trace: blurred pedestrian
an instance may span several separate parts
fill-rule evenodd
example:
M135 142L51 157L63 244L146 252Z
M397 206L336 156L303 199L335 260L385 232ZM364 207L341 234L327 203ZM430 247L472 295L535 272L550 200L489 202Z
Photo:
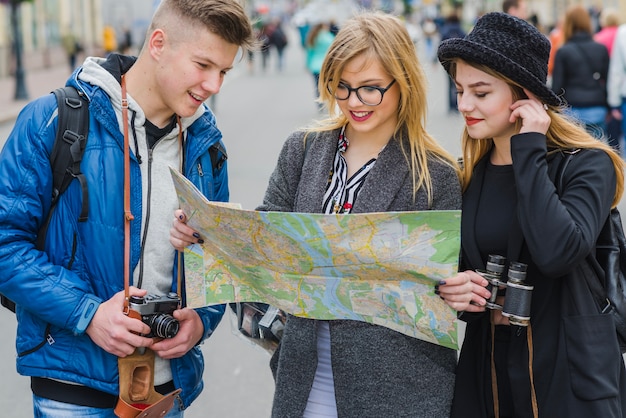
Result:
M441 37L441 41L454 38L463 38L466 34L466 33L461 26L461 22L457 13L458 12L451 12L446 18L440 30ZM458 113L457 104L457 90L454 81L451 77L448 77L448 87L447 91L448 105L448 113Z
M614 41L617 34L617 31L620 24L620 16L618 10L611 8L606 8L602 10L599 19L601 29L593 35L594 40L604 45L607 49L610 57L612 54L612 50Z
M437 60L436 55L436 46L438 30L437 26L434 21L431 17L426 17L422 23L422 32L424 36L425 54L428 61L436 64Z
M524 20L528 19L528 6L526 0L503 0L502 5L502 11L507 14L517 17Z
M329 29L333 36L336 36L340 28L335 19L331 19L329 22Z
M562 95L570 107L569 111L579 120L585 124L587 130L599 139L607 140L606 131L606 121L608 110L606 83L609 66L609 57L607 47L593 40L591 28L591 19L586 8L580 5L572 5L566 11L563 23L563 36L564 42L556 53L552 78L552 89L557 95Z
M103 29L103 46L105 57L112 53L117 51L118 48L116 31L113 27L109 25L105 25Z
M272 24L272 29L269 35L269 42L270 48L272 47L276 50L277 58L277 65L276 67L278 72L283 71L284 67L284 51L288 44L288 39L283 27L282 23L280 19L275 19Z
M76 67L76 63L78 54L82 51L82 46L73 32L68 28L67 28L61 39L62 45L67 56L70 72L74 71Z
M268 23L264 23L261 27L259 33L258 40L260 41L261 63L261 67L263 72L267 71L268 64L270 59L271 49L270 37L273 29L272 25Z
M310 25L309 21L305 19L298 23L297 26L300 42L301 48L306 49L307 36L310 29Z
M329 48L335 37L330 31L329 23L325 22L319 22L310 29L307 36L306 47L306 67L313 77L316 101L320 95L318 84L322 64ZM318 107L321 108L321 104L318 103Z
M488 269L489 254L503 257L502 283L508 281L508 285L493 284L494 297L488 309L485 302L481 304L483 312L462 312L458 318L466 322L465 337L459 358L451 418L488 418L499 417L554 418L626 417L626 373L612 315L604 313L587 284L602 282L605 274L598 269L595 257L596 241L611 211L621 199L624 191L624 162L612 148L594 138L572 119L561 113L561 99L546 85L549 42L533 25L513 16L497 12L483 15L466 38L443 41L439 47L439 60L459 85L459 109L466 119L462 136L463 172L460 273L476 279L481 276L476 270ZM439 286L440 296L447 298L446 286ZM570 161L566 170L563 164L565 157Z
M621 122L622 136L626 135L626 41L626 24L621 24L618 29L613 45L612 54L610 58L609 71L607 83L607 87L608 103L610 107L612 117Z
M253 24L253 33L259 47L259 49L257 50L249 48L247 52L247 58L248 70L250 74L254 74L256 58L255 57L256 52L260 52L264 42L262 30L264 25L258 14L258 12L254 11L251 17Z
M551 83L551 79L554 67L554 61L557 51L563 43L563 18L562 16L558 18L554 28L549 32L548 37L551 46L548 63L548 75L550 79L550 85Z
M132 31L128 28L124 28L122 35L123 35L120 51L122 54L129 55L133 55L133 48Z
M609 55L609 71L614 42L620 22L619 12L615 9L607 7L603 9L600 15L599 20L601 28L594 36L594 40L602 44L607 48ZM619 150L623 148L621 121L615 118L610 111L607 116L606 129L608 140L610 145Z

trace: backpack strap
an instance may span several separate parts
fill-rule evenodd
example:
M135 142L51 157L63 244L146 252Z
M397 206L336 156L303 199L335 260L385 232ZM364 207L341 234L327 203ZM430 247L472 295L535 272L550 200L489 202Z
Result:
M208 151L210 156L213 175L215 177L226 161L228 157L226 151L221 142L217 142L216 144L210 146Z
M55 140L50 157L53 179L53 185L51 206L46 219L39 232L36 245L38 249L43 249L46 235L52 213L60 196L67 188L75 177L79 180L82 190L82 206L78 222L87 221L89 209L88 189L85 175L79 170L85 148L89 129L89 110L87 100L82 97L74 87L67 86L53 91L57 99L58 115L58 126Z
M619 255L619 248L614 241L615 234L611 228L615 228L614 222L615 216L619 221L619 213L617 208L613 208L602 229L596 243L596 250L587 256L587 260L591 266L599 265L606 274L605 268L610 262L603 259L601 264L598 263L598 254L605 248L611 250L617 249ZM612 305L606 294L606 285L605 278L598 277L599 281L587 281L587 284L602 314L611 310ZM558 194L561 195L563 188L563 176L568 166L574 155L578 153L581 149L572 149L570 150L561 150L563 156L558 168L554 182ZM620 272L615 272L616 275Z

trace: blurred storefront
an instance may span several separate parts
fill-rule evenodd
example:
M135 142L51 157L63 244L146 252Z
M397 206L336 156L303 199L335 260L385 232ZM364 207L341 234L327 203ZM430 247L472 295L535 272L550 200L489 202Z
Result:
M71 31L79 40L84 49L83 55L101 55L103 51L103 31L105 26L111 26L115 31L119 45L124 45L127 33L133 44L129 52L136 53L143 42L150 19L160 0L32 0L22 2L19 7L19 19L21 30L23 64L27 71L36 70L64 63L66 58L60 42L66 31ZM241 0L251 15L262 11L275 16L313 19L309 13L336 14L337 21L346 18L345 13L363 7L369 7L385 9L400 14L409 3L416 19L427 14L440 13L444 14L456 8L468 26L482 13L501 9L502 0ZM622 15L622 22L626 24L626 0L527 0L529 13L536 14L542 27L547 31L570 4L580 3L600 10L605 7L615 7ZM15 65L13 53L13 39L10 21L10 0L0 1L0 78L14 73Z
M68 31L74 34L84 49L83 55L101 55L103 51L103 33L105 24L111 26L115 29L119 45L123 45L125 32L129 31L135 47L139 46L143 40L152 14L159 0L33 0L20 3L18 16L21 30L23 65L29 71L64 64L67 58L61 45L61 38ZM0 78L12 74L15 66L12 50L13 46L13 35L10 23L11 5L2 3L0 7L0 67Z
M528 7L529 14L535 14L541 27L547 30L553 26L559 17L563 15L567 7L573 4L582 4L590 8L597 10L601 10L606 7L610 7L620 11L622 15L622 22L626 24L626 0L526 0ZM502 0L443 0L438 3L445 8L449 9L455 5L458 5L462 11L462 17L465 22L472 22L483 13L493 11L501 11L502 4ZM431 2L436 0L415 0L418 2Z

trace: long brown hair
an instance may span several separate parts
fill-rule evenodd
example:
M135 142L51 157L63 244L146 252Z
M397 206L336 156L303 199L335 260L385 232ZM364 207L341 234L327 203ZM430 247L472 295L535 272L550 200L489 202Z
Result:
M591 18L588 11L582 5L573 5L568 8L565 15L562 28L564 42L567 42L576 32L582 32L592 34Z

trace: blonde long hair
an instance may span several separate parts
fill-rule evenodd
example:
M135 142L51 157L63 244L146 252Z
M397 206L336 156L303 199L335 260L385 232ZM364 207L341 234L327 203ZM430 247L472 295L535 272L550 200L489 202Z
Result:
M555 108L549 107L548 111L551 121L546 137L548 148L553 148L565 150L590 148L604 150L612 160L616 174L616 188L613 201L613 208L619 203L623 194L624 184L624 161L616 151L605 143L598 140L586 131L582 125L564 114L564 108ZM463 191L469 185L474 167L481 158L490 151L493 146L493 139L477 139L470 137L466 127L462 134L462 148L463 158L462 177ZM514 101L525 97L522 86L483 65L468 62L468 64L490 75L506 82L511 89ZM450 65L450 75L454 78L456 70L456 59ZM517 132L522 127L519 119L516 126Z
M428 158L435 158L454 168L460 176L456 160L425 130L427 113L427 84L425 75L416 55L415 47L403 23L396 17L380 12L364 12L345 22L328 51L321 69L319 81L320 101L325 104L329 111L329 118L318 122L317 126L309 127L310 132L330 131L345 126L349 121L337 108L337 102L333 94L328 91L327 86L332 90L336 89L346 64L357 56L365 56L369 62L376 60L395 81L400 91L400 100L398 114L398 121L393 134L393 140L399 141L412 173L414 196L421 187L425 187L430 204L432 200L432 184L428 166ZM409 148L407 151L401 139L404 135L408 138Z

